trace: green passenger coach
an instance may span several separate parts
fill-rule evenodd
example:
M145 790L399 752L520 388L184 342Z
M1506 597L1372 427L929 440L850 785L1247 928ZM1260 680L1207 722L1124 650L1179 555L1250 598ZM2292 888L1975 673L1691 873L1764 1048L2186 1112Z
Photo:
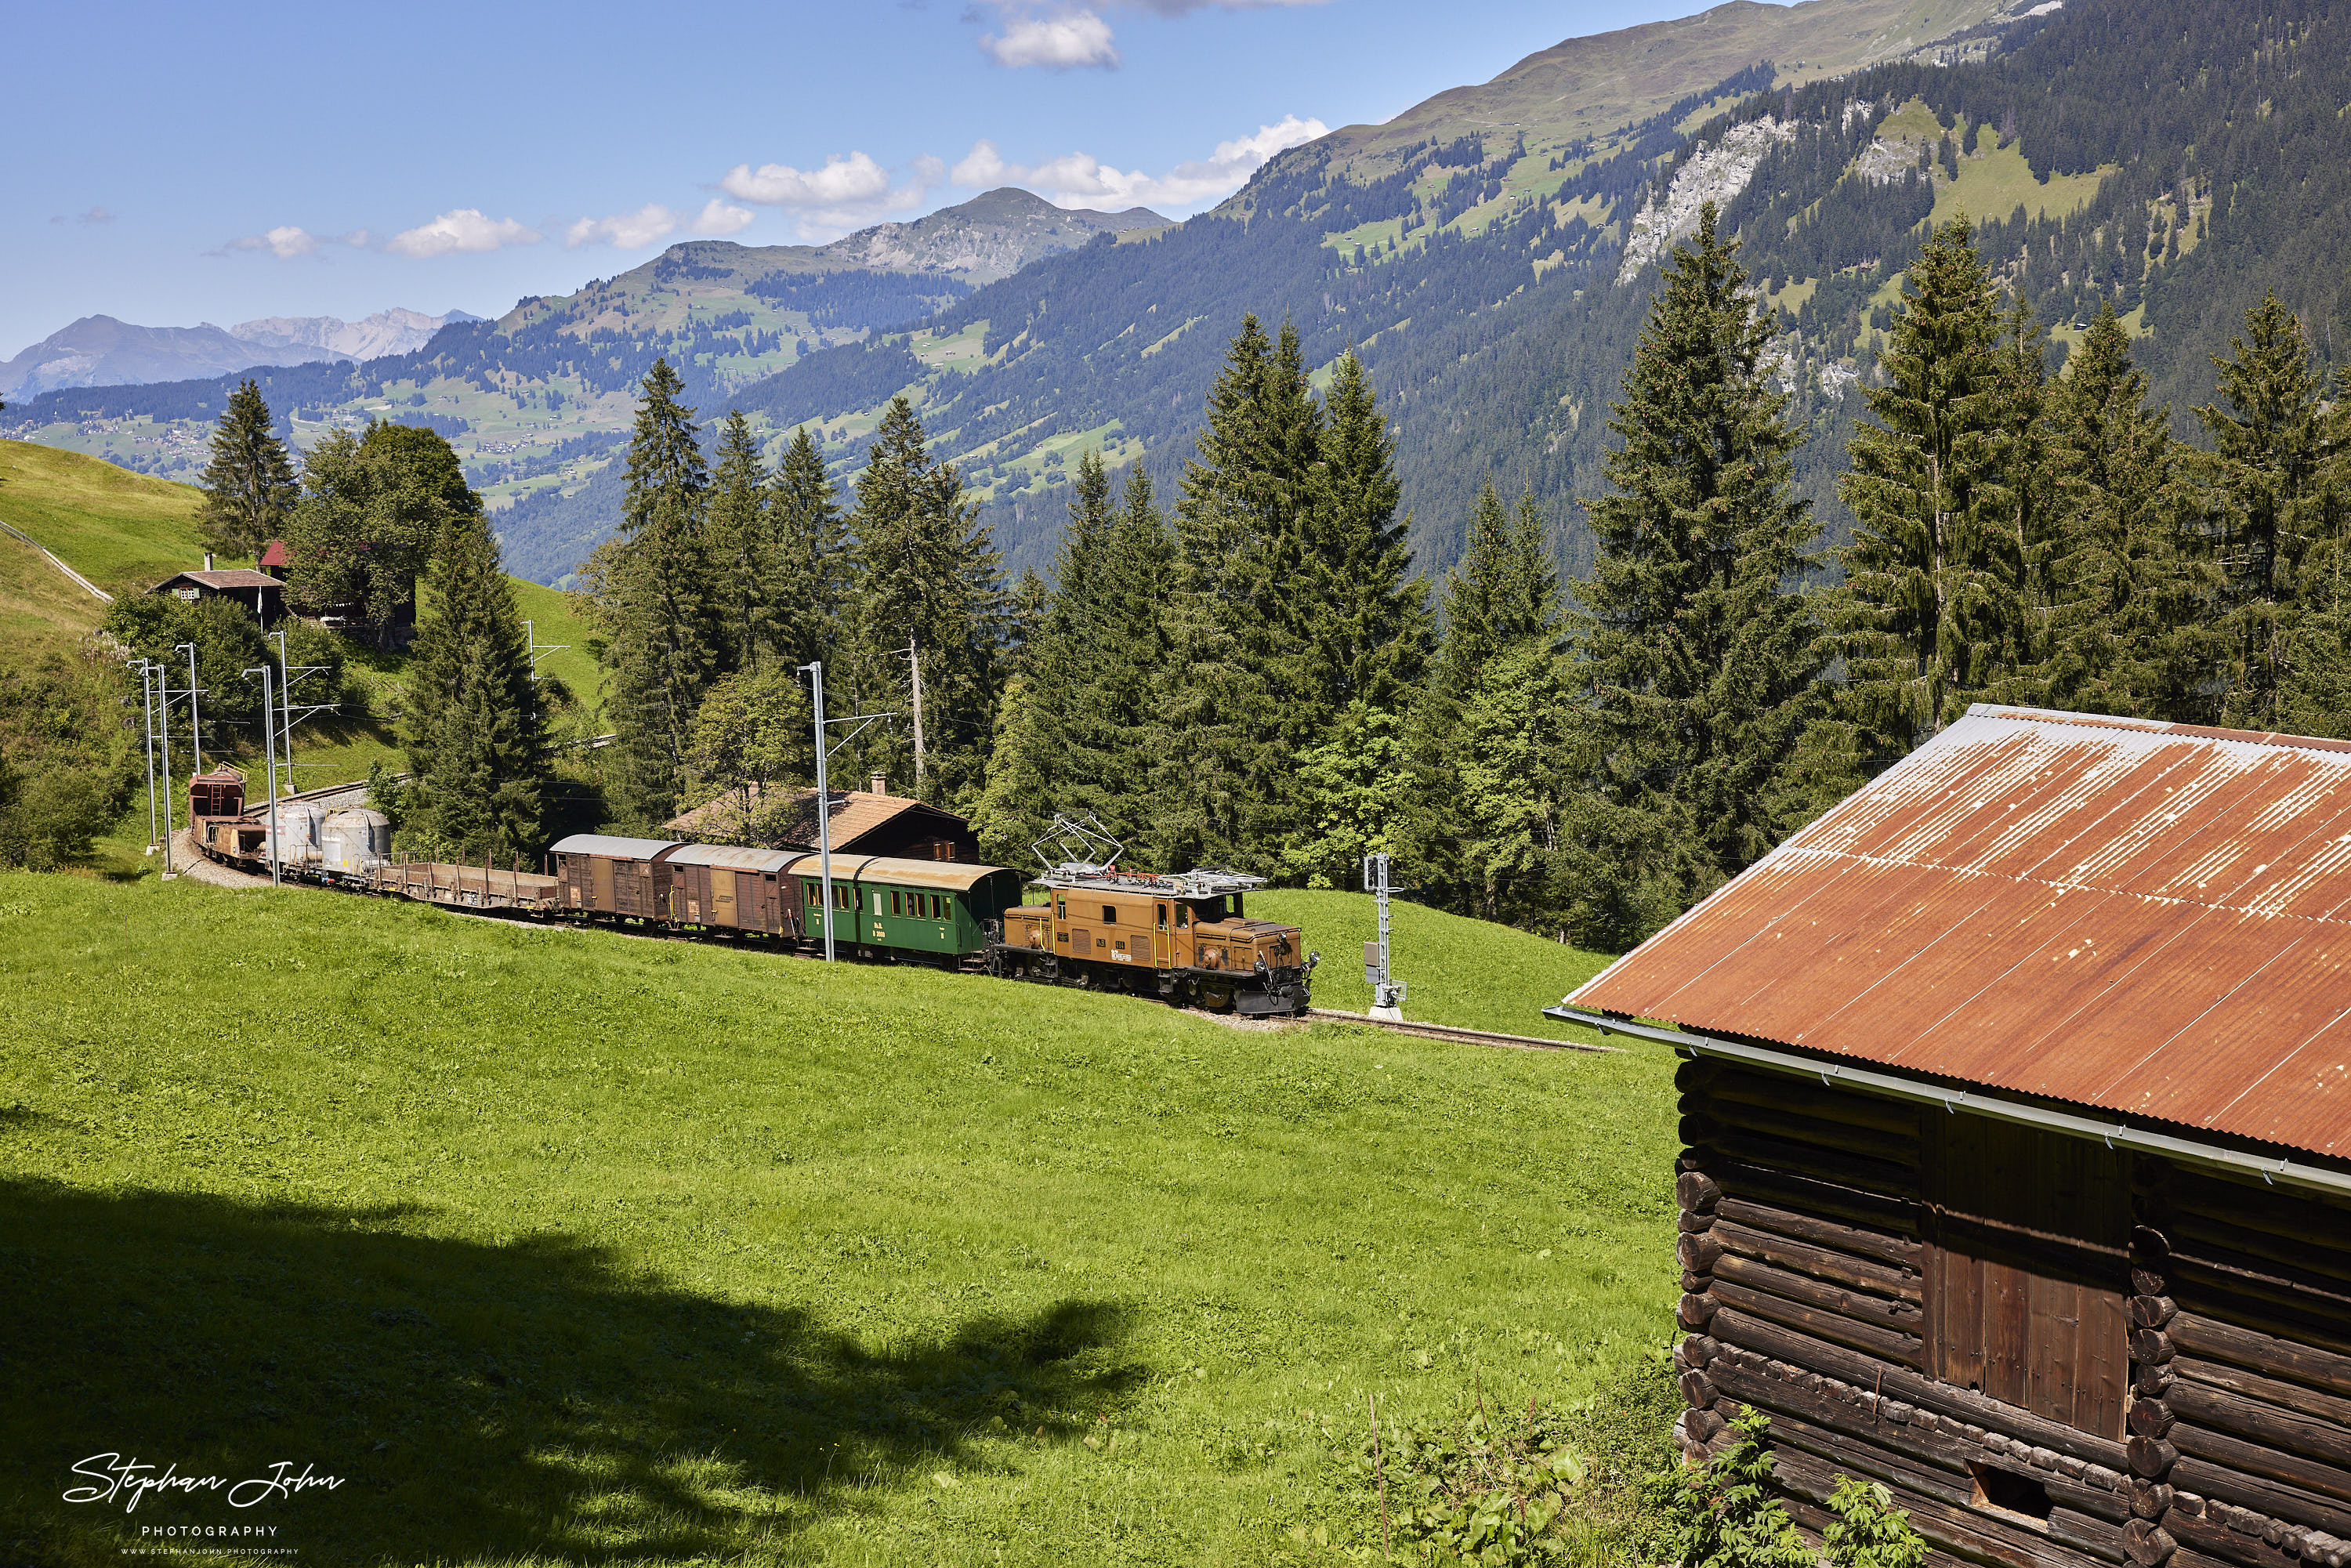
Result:
M835 856L832 862L832 925L835 943L952 960L980 953L987 944L988 925L1021 900L1022 879L1017 872L987 865L884 857ZM821 861L807 854L791 868L800 882L805 925L813 937L823 929L815 916L822 899Z

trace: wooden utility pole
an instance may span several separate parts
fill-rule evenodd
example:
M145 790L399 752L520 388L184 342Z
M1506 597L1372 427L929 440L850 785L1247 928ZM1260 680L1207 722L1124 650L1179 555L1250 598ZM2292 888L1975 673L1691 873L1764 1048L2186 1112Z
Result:
M908 649L912 684L913 738L918 791L925 770L925 750L923 720L923 696L918 652L915 638L910 635Z

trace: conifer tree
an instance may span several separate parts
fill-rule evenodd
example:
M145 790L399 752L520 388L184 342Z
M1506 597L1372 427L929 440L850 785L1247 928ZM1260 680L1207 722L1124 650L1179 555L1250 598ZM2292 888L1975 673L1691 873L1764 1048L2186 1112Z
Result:
M1578 683L1588 694L1585 792L1593 810L1626 819L1615 827L1585 828L1579 853L1590 862L1578 880L1595 889L1635 875L1615 862L1624 841L1672 843L1683 857L1675 903L1688 904L1764 853L1782 831L1777 801L1784 770L1816 706L1823 657L1813 596L1793 590L1817 531L1806 503L1792 495L1792 455L1802 437L1786 417L1787 396L1769 386L1762 362L1772 328L1754 306L1732 244L1719 240L1709 204L1692 244L1676 246L1608 426L1625 444L1605 459L1613 494L1586 504L1597 542L1593 576L1574 586ZM1607 940L1635 940L1646 931L1616 931Z
M197 481L204 496L198 518L205 548L230 556L256 558L269 539L283 535L298 493L293 465L273 429L271 415L255 381L247 379L232 393L212 437L210 460Z
M2053 661L2061 632L2055 566L2060 548L2056 476L2050 465L2047 434L2046 331L2022 298L2013 301L2003 323L1999 353L2002 374L2000 404L2004 418L1998 447L1998 474L1987 494L1987 506L2004 525L2016 565L2016 624L2004 678L1995 685L2000 700L2030 706L2045 702L2053 676Z
M1466 692L1497 653L1531 636L1554 637L1559 612L1557 578L1545 553L1540 517L1531 496L1522 497L1514 518L1505 511L1490 482L1482 488L1471 517L1464 554L1449 573L1442 591L1445 634L1434 668L1432 685L1438 691Z
M925 799L976 803L992 732L1004 599L1000 556L952 463L931 461L923 424L903 395L886 408L857 488L857 504L852 520L859 588L853 640L855 693L867 711L904 711L911 706L908 642L922 660L928 751L919 786ZM877 727L859 751L862 764L912 782L916 777L909 725L883 731Z
M401 736L411 770L409 827L430 841L465 856L529 854L541 841L549 758L545 712L532 674L528 641L496 538L478 510L449 517L434 549L429 580L432 595L413 641Z
M2108 300L2049 393L2048 438L2060 527L2052 570L2055 607L2047 701L2081 711L2174 720L2196 717L2197 687L2206 664L2199 620L2205 571L2183 538L2179 448L2169 434L2168 410L2146 406L2147 377L2130 360L2127 334Z
M1320 414L1307 387L1294 330L1286 326L1277 343L1248 315L1207 396L1207 420L1183 476L1176 515L1176 558L1164 622L1169 661L1159 678L1151 740L1153 798L1161 810L1152 830L1150 854L1161 864L1238 863L1278 840L1288 760L1300 744L1316 739L1322 716L1297 701L1302 662L1292 600L1310 560L1308 535L1320 462Z
M718 665L722 631L714 613L705 528L709 482L691 411L676 401L683 383L663 358L645 377L629 460L621 537L600 548L587 572L606 636L607 696L616 739L615 805L622 817L640 825L653 825L674 813L680 803L695 714Z
M776 620L777 648L781 658L795 665L833 656L850 592L851 554L834 486L827 474L820 453L805 425L799 427L778 467L768 507L778 554Z
M2204 522L2220 570L2213 612L2221 689L2219 722L2231 727L2280 728L2285 691L2297 684L2292 664L2302 637L2298 621L2301 570L2312 544L2336 532L2341 501L2335 479L2339 417L2322 406L2324 389L2300 325L2271 292L2247 314L2245 336L2232 340L2233 358L2216 361L2222 401L2195 410L2213 448L2190 459L2203 496Z
M1898 757L2011 681L2019 661L2023 617L2013 517L2002 482L2010 426L2010 376L1999 351L2000 329L1989 277L1973 249L1971 227L1963 215L1936 230L1911 269L1880 368L1886 382L1865 394L1876 423L1858 429L1849 449L1852 467L1839 489L1858 521L1853 542L1843 553L1848 579L1837 606L1849 706L1864 747L1880 761Z
M716 618L720 629L720 665L726 671L755 671L778 647L788 590L769 509L770 495L761 455L743 413L731 410L723 426L709 505L708 528Z
M1152 815L1149 758L1156 684L1166 657L1164 610L1173 582L1176 545L1141 463L1129 469L1120 507L1107 539L1099 582L1100 603L1092 733L1102 752L1095 766L1097 789L1124 833L1139 832Z
M1571 704L1556 655L1561 613L1557 580L1545 552L1541 519L1531 497L1523 497L1513 518L1488 483L1472 510L1465 550L1443 584L1444 635L1409 725L1406 751L1412 780L1405 840L1408 877L1451 906L1499 919L1506 904L1525 918L1547 904L1545 858L1558 848L1562 815L1558 802L1569 752L1561 725ZM1514 716L1530 721L1513 731Z
M1310 701L1332 715L1358 704L1391 712L1423 676L1431 636L1426 594L1411 572L1408 517L1396 515L1401 491L1395 469L1393 446L1361 362L1352 350L1340 357L1325 406L1321 442L1322 461L1311 523L1314 569L1295 601L1307 617L1309 666L1303 683Z

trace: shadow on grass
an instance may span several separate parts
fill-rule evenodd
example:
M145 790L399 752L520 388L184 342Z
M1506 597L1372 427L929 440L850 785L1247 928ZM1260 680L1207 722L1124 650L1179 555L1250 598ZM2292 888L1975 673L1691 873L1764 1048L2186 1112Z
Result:
M716 1301L625 1272L609 1253L559 1235L492 1245L403 1234L401 1211L267 1207L188 1195L91 1192L20 1179L0 1187L0 1559L5 1564L110 1563L158 1527L274 1526L304 1563L334 1564L539 1556L591 1563L736 1553L786 1536L828 1509L853 1507L860 1482L910 1463L948 1468L978 1429L1066 1436L1134 1382L1116 1308L1073 1300L1019 1319L973 1318L948 1337L873 1352L795 1312ZM221 1490L67 1503L76 1465L102 1453L235 1484L286 1461L343 1484L237 1509Z

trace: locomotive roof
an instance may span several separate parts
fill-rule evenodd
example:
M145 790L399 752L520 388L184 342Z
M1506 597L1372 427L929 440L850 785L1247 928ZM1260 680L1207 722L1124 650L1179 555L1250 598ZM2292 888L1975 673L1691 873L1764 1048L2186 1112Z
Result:
M1029 880L1032 884L1060 889L1076 889L1185 897L1213 897L1233 893L1245 893L1264 886L1267 878L1217 869L1199 869L1179 873L1122 873L1113 867L1076 864L1050 868Z
M674 841L587 833L569 835L552 846L551 853L592 855L616 859L651 861L660 857L664 852L683 847Z

